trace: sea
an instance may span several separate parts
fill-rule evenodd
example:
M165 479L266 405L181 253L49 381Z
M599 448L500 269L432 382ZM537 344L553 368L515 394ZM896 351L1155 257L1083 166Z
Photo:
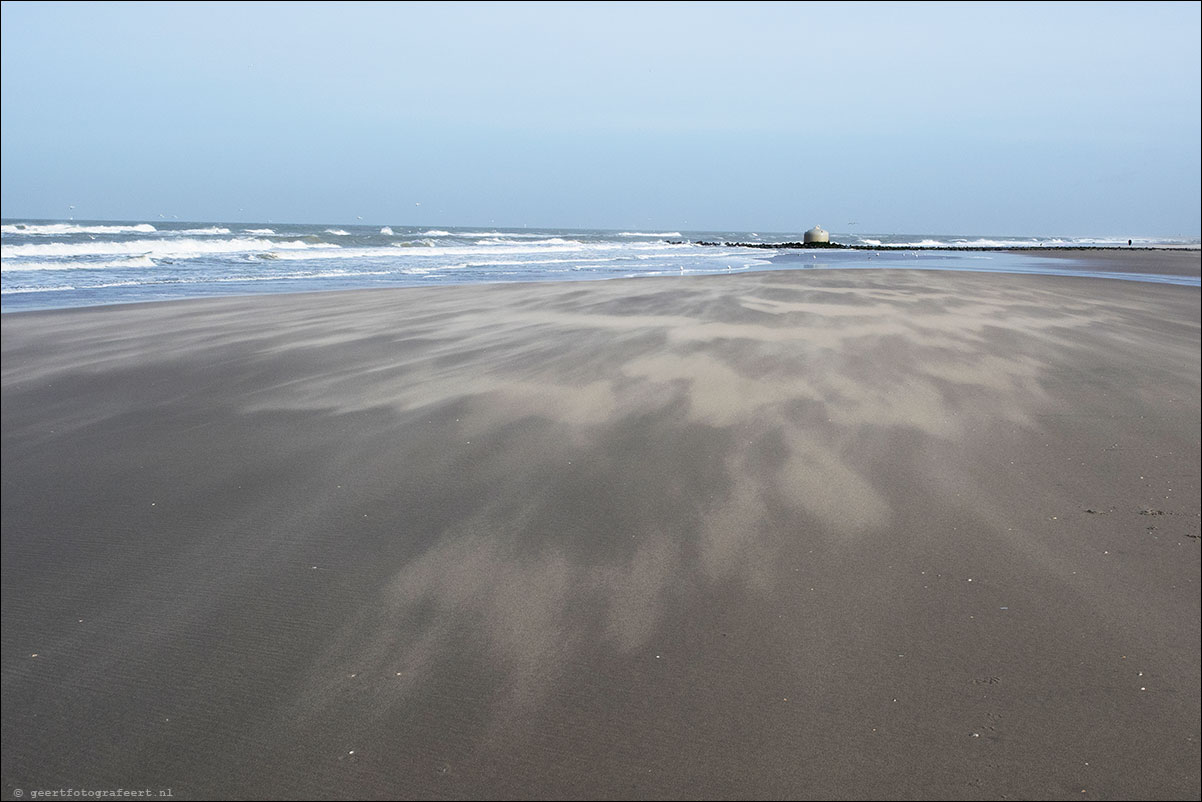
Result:
M879 250L773 250L740 246L799 241L802 233L498 228L323 224L60 221L4 219L0 239L0 310L6 312L253 294L502 282L566 281L730 273L765 270L896 268L1074 275L1198 285L1198 277L1088 271L1072 260L1042 257L1037 253L959 250L977 248L1068 247L1126 247L1127 239L1112 238L869 234L832 232L831 240L845 245L874 246ZM1199 238L1134 238L1132 246L1199 249Z

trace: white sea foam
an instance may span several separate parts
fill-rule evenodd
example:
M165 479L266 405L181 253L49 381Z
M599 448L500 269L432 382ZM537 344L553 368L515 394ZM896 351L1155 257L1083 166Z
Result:
M523 239L544 240L548 238L547 232L520 232L486 231L474 231L454 232L438 229L432 229L421 233L417 236L430 237L488 238L494 238L499 240L516 239Z
M325 232L326 233L337 236L350 236L350 233L344 230L340 229L326 229Z
M389 275L392 271L360 271L344 269L340 270L310 271L261 275L250 274L235 276L225 276L218 278L207 279L207 282L218 283L235 283L310 279L321 278L333 278L367 276L378 276Z
M394 235L394 231L390 227L386 226L381 228L379 233L383 235L392 236Z
M14 245L6 244L0 246L0 256L5 259L39 257L59 257L76 258L111 255L144 255L159 259L187 259L205 255L278 250L339 249L337 245L326 243L314 244L302 241L274 242L265 239L240 237L231 239L148 239L129 241L98 241L63 243L34 243Z
M118 268L153 268L159 266L150 256L141 255L128 258L104 261L74 261L36 262L12 261L0 263L0 271L11 274L15 272L30 271L96 270Z
M268 228L261 228L257 229L244 229L244 233L259 236L271 236L276 234L275 230Z
M136 286L143 286L165 283L169 282L159 282L153 281L149 282L145 282L134 280L127 280L125 281L111 282L83 287L75 287L72 289L101 289Z
M585 243L575 240L566 240L562 238L554 237L553 238L537 239L526 241L519 244L523 245L585 245ZM498 238L488 238L475 241L475 245L497 245L508 246L516 244L507 240Z
M607 261L604 257L591 256L588 252L611 252L616 249L629 250L629 246L613 245L606 247L602 245L581 247L568 245L535 247L457 246L439 246L432 243L427 247L417 248L405 248L412 243L392 243L392 247L400 250L378 247L342 248L331 250L315 249L287 251L270 251L260 254L247 254L253 258L266 258L293 261L323 259L355 259L372 260L377 264L381 261L393 263L407 259L436 260L447 257L486 257L478 264L538 264L541 260L519 259L504 263L503 258L524 255L581 254L573 258L553 261ZM424 266L433 269L449 269L436 263ZM496 256L502 260L487 258Z
M886 238L861 236L851 238L851 244L895 249L918 248L960 249L965 248L1118 247L1127 245L1127 238L1089 237L918 237L907 239L901 236L891 242ZM1134 245L1161 247L1174 247L1170 241L1150 238L1131 238ZM1182 239L1184 247L1198 247Z
M630 237L679 237L683 235L679 232L667 232L657 233L635 232L620 232L617 236ZM752 236L758 236L753 234Z
M434 257L443 256L501 256L505 257L526 255L565 254L571 253L581 254L581 258L593 258L588 254L599 253L611 253L617 251L633 255L640 252L669 251L689 246L676 246L663 243L627 243L607 242L585 243L569 240L564 240L559 243L541 244L537 242L475 244L471 245L434 245L419 252L424 256ZM405 243L393 243L393 247L402 247ZM380 253L377 249L372 253Z
M460 270L474 266L467 263L450 263L452 264L436 265L418 266L402 268L393 272L404 275L416 275L427 276L436 274L445 271Z
M336 246L328 246L324 248L316 248L285 250L271 250L264 253L247 254L249 258L257 259L282 260L289 261L332 259L344 260L351 259L379 259L383 257L395 257L395 253L381 248L344 248Z
M503 259L482 261L470 263L470 267L514 266L525 265L572 264L584 263L590 265L601 264L623 260L627 257L589 257L588 258L542 259L508 260Z
M57 292L73 290L76 288L71 285L59 285L55 286L21 287L5 288L4 295L12 295L34 293Z
M34 235L59 236L77 234L124 234L153 233L158 230L152 225L148 224L124 225L81 225L66 223L40 224L31 224L18 223L14 224L3 224L0 228L0 232L4 235Z
M231 233L230 229L221 227L206 227L208 228L187 229L170 231L163 233L168 233L182 235L227 235Z
M976 239L955 239L938 243L938 247L947 247L951 248L968 247L1031 247L1045 245L1062 244L1058 242L1042 241L1035 239L993 239L980 238Z
M79 290L91 290L138 286L146 286L164 283L153 281L123 280L125 281L108 282L97 284L70 284L46 286L6 288L3 294L8 295L45 292L57 292Z
M206 284L219 284L351 277L380 276L392 275L393 271L384 271L376 270L362 271L341 269L341 270L309 271L267 275L251 274L231 276L205 277L202 281ZM81 289L91 290L138 286L159 286L169 284L192 283L175 279L167 280L138 280L134 279L93 284L56 285L50 286L5 288L5 294L21 294L35 292L67 291Z
M913 242L899 243L890 243L890 247L899 247L903 248L910 247L951 247L948 243L928 238Z
M543 239L547 237L547 232L532 233L528 232L502 232L498 231L484 232L462 232L457 235L464 238L479 237L483 237L505 239Z
M677 251L685 246L675 246L662 243L624 243L610 242L584 243L568 240L560 240L551 244L532 242L475 245L440 245L432 240L394 242L388 247L368 247L342 248L329 244L282 250L279 243L257 250L243 249L248 257L273 258L292 260L333 259L346 259L393 260L411 258L435 260L447 257L485 257L492 261L491 257L510 258L532 256L573 255L576 259L595 260L599 255L632 259L641 254L658 255Z

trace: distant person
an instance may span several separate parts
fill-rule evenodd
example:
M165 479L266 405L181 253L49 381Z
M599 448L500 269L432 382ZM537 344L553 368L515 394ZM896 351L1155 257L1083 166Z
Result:
M1128 241L1128 245L1130 246L1132 245L1132 241L1130 238Z

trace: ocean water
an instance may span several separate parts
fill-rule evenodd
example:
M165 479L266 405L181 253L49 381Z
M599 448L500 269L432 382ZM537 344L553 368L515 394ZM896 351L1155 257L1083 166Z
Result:
M1036 246L1126 246L1126 239L832 234L832 240L843 244L885 246L889 251L779 251L730 246L701 246L699 242L768 243L800 240L800 233L696 231L621 231L288 224L3 220L0 241L0 307L4 312L217 296L398 286L427 286L485 282L582 280L627 277L713 274L756 270L889 267L1099 276L1198 285L1197 277L1087 272L1066 261L1013 252L966 252L953 249ZM1135 245L1197 249L1199 239L1136 239Z

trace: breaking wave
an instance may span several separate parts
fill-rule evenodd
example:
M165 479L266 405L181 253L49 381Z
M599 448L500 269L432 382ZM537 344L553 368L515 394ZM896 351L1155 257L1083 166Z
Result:
M181 238L177 239L147 239L127 241L91 241L87 242L6 244L0 246L0 256L6 259L37 257L83 258L93 256L118 255L144 255L156 258L185 259L208 255L274 250L339 249L337 245L327 243L315 244L302 241L276 242L259 238L241 238L206 240Z
M231 233L231 229L220 227L209 227L207 228L186 229L169 231L169 233L183 235L227 235Z
M23 223L3 224L0 228L0 233L7 235L63 236L77 234L135 234L154 233L158 231L152 224L120 225L83 225L67 223L35 224Z

